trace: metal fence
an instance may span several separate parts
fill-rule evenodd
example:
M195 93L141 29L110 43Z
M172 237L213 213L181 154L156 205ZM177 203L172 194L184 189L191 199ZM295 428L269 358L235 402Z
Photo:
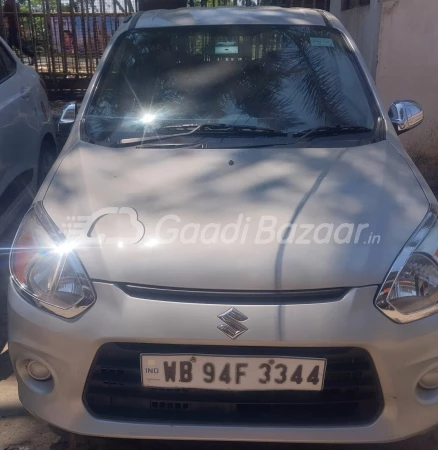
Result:
M85 87L96 68L98 62L109 40L126 16L138 10L138 0L2 0L0 11L0 34L14 49L24 63L33 64L38 72L56 87L62 89L63 82L68 81L69 87L74 81L83 80ZM248 6L267 5L275 5L287 7L311 7L329 10L329 0L187 0L188 6L197 6L210 7L232 5Z
M120 0L115 0L110 4L108 0L71 0L67 3L63 3L59 0L49 3L49 0L43 0L37 5L32 5L31 0L27 0L28 4L27 8L21 7L14 13L2 11L0 19L3 25L3 37L7 39L24 63L35 63L35 69L40 73L50 77L61 76L90 76L95 70L99 59L110 38L117 29L124 17L135 10L135 6L128 0L124 0L124 4L120 4ZM15 39L10 36L17 32L19 39Z

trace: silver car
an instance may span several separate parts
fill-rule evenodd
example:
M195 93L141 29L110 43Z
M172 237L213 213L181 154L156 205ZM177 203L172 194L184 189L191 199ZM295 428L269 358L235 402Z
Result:
M31 66L23 64L2 38L0 38L0 234L4 232L20 212L28 205L45 178L58 155L57 147L55 139L55 129L50 111L46 85Z
M31 413L60 428L81 434L118 437L244 441L375 442L398 440L426 431L438 422L438 212L436 200L396 136L422 123L423 109L413 101L396 101L387 115L359 51L341 23L328 13L315 10L262 8L185 9L139 13L123 24L108 46L79 111L66 144L19 229L11 252L9 298L9 350L18 379L20 399ZM232 51L223 52L224 41Z

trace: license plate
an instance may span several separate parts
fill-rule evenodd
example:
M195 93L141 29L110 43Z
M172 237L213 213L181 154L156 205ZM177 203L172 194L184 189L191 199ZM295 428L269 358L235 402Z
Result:
M291 358L275 357L242 357L198 355L171 355L141 354L141 363L142 383L144 387L155 388L182 388L199 389L249 391L282 390L322 391L326 366L326 360L322 359Z

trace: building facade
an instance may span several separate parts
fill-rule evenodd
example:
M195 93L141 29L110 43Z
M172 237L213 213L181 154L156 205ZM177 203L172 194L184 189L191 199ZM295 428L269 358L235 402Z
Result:
M425 120L422 126L401 137L410 152L415 156L423 153L432 155L438 148L438 0L331 0L330 9L344 24L355 40L375 78L378 89L387 108L396 100L415 100L423 106L425 113Z

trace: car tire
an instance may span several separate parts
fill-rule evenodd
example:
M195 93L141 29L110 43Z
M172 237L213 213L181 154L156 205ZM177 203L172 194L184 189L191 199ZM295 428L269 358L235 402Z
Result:
M48 140L44 140L41 146L39 161L37 187L39 188L42 184L54 163L57 157L56 146Z

